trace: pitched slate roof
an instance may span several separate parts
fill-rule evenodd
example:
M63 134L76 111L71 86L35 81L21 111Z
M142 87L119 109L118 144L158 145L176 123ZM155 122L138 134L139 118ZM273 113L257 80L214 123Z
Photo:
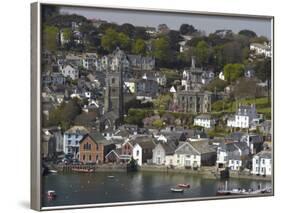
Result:
M83 126L74 126L72 127L66 131L65 132L65 133L70 134L77 134L75 133L80 134L85 134L89 133L88 129Z
M212 153L216 151L207 143L209 142L201 141L197 141L195 142L188 142L193 148L201 154L210 153Z
M272 158L271 155L272 157L272 152L270 151L265 150L263 151L262 151L256 154L255 156L257 156L261 158L271 159Z
M96 131L91 131L93 132L88 133L85 135L84 136L80 141L79 143L80 143L86 138L89 136L93 141L94 142L98 144L103 144L105 145L110 143L103 137L101 133Z
M196 149L187 142L182 142L184 143L181 143L175 151L176 154L183 154L192 155L196 155L200 154Z
M243 151L248 149L248 147L247 143L243 142L239 142L235 143L235 146L239 148L239 149Z

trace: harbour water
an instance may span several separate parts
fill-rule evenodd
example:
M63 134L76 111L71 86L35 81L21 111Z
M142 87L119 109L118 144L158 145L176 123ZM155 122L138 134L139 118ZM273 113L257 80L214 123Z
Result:
M154 172L138 172L134 173L116 172L99 172L90 174L84 173L61 173L48 175L43 177L43 185L42 189L43 197L43 207L53 206L70 205L93 204L109 203L135 201L141 201L186 198L198 198L215 196L218 189L224 187L224 181L213 179L206 179L198 175L172 173ZM271 181L260 180L240 179L231 178L233 179L228 180L228 188L243 188L247 189L251 188L256 189L260 186L263 187L271 187ZM175 186L179 183L187 183L191 185L191 187L182 193L174 193L170 191L170 188ZM52 200L48 200L46 194L47 190L55 190L57 195L56 199ZM109 176L115 176L110 178Z

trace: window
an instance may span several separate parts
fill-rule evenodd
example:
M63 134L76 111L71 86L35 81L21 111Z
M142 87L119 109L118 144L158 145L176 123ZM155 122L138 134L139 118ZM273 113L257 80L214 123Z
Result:
M93 160L92 159L91 155L89 155L89 161Z
M88 144L88 149L91 150L91 144Z
M112 84L116 83L115 82L115 78L112 78Z
M99 149L99 145L97 143L96 148L97 152Z
M85 160L85 155L83 155L83 160Z
M139 150L137 150L136 155L139 156Z
M237 159L236 164L240 165L239 164L239 161Z
M265 159L262 159L262 164L265 164Z

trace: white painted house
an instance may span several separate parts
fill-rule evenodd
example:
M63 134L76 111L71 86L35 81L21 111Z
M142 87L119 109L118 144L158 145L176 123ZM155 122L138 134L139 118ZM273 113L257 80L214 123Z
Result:
M166 156L175 154L174 153L174 148L167 143L163 142L164 143L158 143L152 151L152 160L153 164L161 165L165 165L166 163Z
M216 164L218 168L224 168L228 167L231 170L239 170L243 164L243 159L245 159L249 154L249 149L246 143L242 142L232 142L234 143L221 144L217 149L217 159Z
M186 142L184 142L175 150L175 154L166 158L166 165L172 165L178 167L184 167L197 168L201 166L201 157L200 152L195 149L190 143Z
M142 147L137 143L136 143L133 148L133 159L137 161L137 163L140 167L142 164Z
M210 115L206 114L201 114L203 115L200 115L194 118L194 125L199 126L206 128L212 128L214 127L216 123L216 119L212 118Z
M251 124L255 118L259 117L258 116L257 114L255 105L251 104L252 105L239 105L235 115L227 120L227 126L230 127L249 128L250 128Z
M250 50L254 51L256 55L264 55L266 57L271 57L272 55L271 49L270 45L269 45L265 43L266 44L255 43L251 43L250 46Z
M73 154L73 157L79 159L79 143L82 138L89 132L84 126L74 126L64 132L63 139L63 150L65 154Z
M79 77L79 70L75 68L71 65L69 64L67 65L62 67L61 71L63 76L65 77L69 77L73 80L77 80Z
M252 174L257 175L261 175L270 176L272 173L272 156L271 151L262 151L253 156L252 163Z

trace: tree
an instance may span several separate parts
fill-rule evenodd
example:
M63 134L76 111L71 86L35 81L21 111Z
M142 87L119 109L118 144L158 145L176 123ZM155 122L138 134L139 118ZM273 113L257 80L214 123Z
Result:
M224 64L233 63L242 63L243 61L243 49L240 43L236 41L232 41L234 42L229 42L224 45L223 46L222 52L223 62Z
M196 45L195 52L196 58L198 63L202 65L206 65L208 62L209 57L210 53L208 45L205 41L201 41Z
M55 5L44 5L42 8L42 18L44 23L48 18L55 16L59 14L59 7Z
M45 24L51 26L55 26L61 29L62 28L67 28L72 27L72 23L74 22L78 23L82 23L89 22L85 17L78 15L74 14L68 15L70 14L62 14L64 15L59 14L59 15L52 16L47 19L44 23Z
M147 32L146 33L146 28L144 27L135 27L135 36L134 34L135 39L139 38L144 40L148 40L149 38L149 36Z
M43 48L45 48L49 50L50 51L56 51L58 47L58 39L59 29L57 27L51 26L44 26L43 29Z
M234 88L234 93L235 97L240 99L245 98L256 98L257 96L257 84L256 80L252 79L249 79L241 78L237 83Z
M167 35L169 40L170 46L171 49L175 51L178 51L179 49L179 45L178 43L181 39L180 34L179 32L174 30L170 30L168 34Z
M146 45L143 39L136 39L136 40L133 45L132 50L132 51L134 54L138 54L145 55L146 51Z
M253 43L260 43L262 44L269 41L268 40L266 37L262 36L258 37L255 37L250 39L250 42Z
M114 23L103 23L98 27L100 28L98 28L100 32L105 33L106 33L107 30L110 29L117 31L118 27L118 25Z
M117 31L113 30L115 29L110 28L106 30L105 35L102 36L101 41L101 46L108 51L111 52L117 47L118 43L118 35Z
M64 40L69 41L73 38L71 29L69 28L63 28L61 31L62 35L63 33Z
M258 61L255 65L256 74L259 79L267 82L268 102L269 103L270 103L270 99L271 83L271 58L266 58L262 61Z
M193 25L185 24L183 24L181 25L179 30L182 35L189 35L195 32L197 32L197 28L196 30Z
M224 75L226 80L230 83L235 81L240 77L243 75L244 69L244 65L242 64L226 64L224 67Z
M110 52L112 52L118 46L123 49L128 49L130 45L130 40L128 36L123 33L119 33L115 30L111 28L108 28L105 33L102 37L101 42L101 46L106 50Z
M172 99L171 95L169 94L165 94L167 95L161 95L157 98L154 100L153 101L154 108L158 110L164 110L168 109L169 104Z
M131 38L133 38L135 34L135 29L134 25L127 23L125 23L118 27L118 31L123 33L130 37Z
M71 99L68 103L64 102L61 105L50 112L49 120L44 123L43 126L48 126L59 125L65 130L67 129L73 124L75 117L81 113L81 108L78 99Z
M251 38L257 37L257 34L253 31L245 29L238 32L240 33L237 34L246 36L248 37Z
M79 30L84 36L90 34L94 33L97 34L98 34L98 32L96 28L90 23L86 22L79 26Z
M130 39L127 35L121 32L122 33L118 33L117 42L117 43L120 47L121 49L125 50L129 50L131 44Z
M216 78L210 82L205 88L206 90L214 92L219 92L224 91L224 89L228 84L227 82L222 80L218 78Z
M167 64L167 62L169 62L171 58L170 59L171 55L170 46L168 38L165 36L158 38L153 40L152 45L153 50L152 51L153 56L160 61L160 64Z
M157 119L153 121L152 124L153 126L159 129L165 126L165 125L162 119Z

